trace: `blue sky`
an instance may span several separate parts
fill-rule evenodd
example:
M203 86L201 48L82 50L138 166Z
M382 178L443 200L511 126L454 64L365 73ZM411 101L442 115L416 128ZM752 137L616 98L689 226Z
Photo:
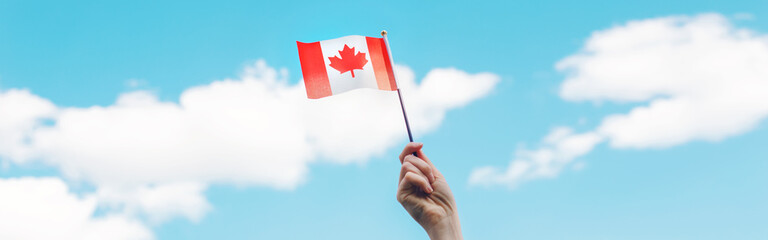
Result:
M84 1L76 3L60 2L1 1L0 6L0 91L23 88L63 109L113 105L120 94L141 90L154 94L161 101L178 103L180 95L187 89L227 78L238 79L243 68L262 58L270 67L287 70L289 85L302 80L295 41L311 42L349 35L377 36L380 30L387 29L395 62L411 68L418 83L434 69L452 67L471 74L488 72L500 77L493 90L461 107L446 109L445 118L432 129L414 137L425 144L425 151L447 177L456 196L466 239L768 239L768 202L768 148L763 147L768 139L768 122L762 114L754 118L756 125L708 140L693 139L655 147L614 147L615 135L576 158L554 176L531 179L514 185L498 184L483 186L468 183L473 170L486 165L505 170L520 149L538 149L538 143L557 126L567 126L579 134L598 129L606 115L626 113L649 104L650 100L622 102L596 94L583 96L589 101L576 101L561 96L561 86L571 76L554 66L567 57L579 54L594 32L623 26L629 21L713 13L723 17L735 29L749 29L763 38L768 34L768 3L761 1L614 1L448 2L349 2L233 1L223 2ZM309 162L305 180L286 190L269 183L242 184L223 181L208 181L203 193L211 208L194 220L181 215L154 222L141 215L134 217L160 239L423 239L427 236L394 199L399 166L396 157L407 138L404 131L396 143L344 165L324 154ZM87 196L100 183L65 175L56 160L38 159L21 162L0 154L3 165L0 178L9 179L26 176L63 178L74 195ZM732 124L726 120L712 119L714 123Z

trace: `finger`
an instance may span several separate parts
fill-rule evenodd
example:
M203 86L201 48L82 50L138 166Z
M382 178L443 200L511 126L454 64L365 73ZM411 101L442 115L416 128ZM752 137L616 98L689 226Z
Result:
M428 163L431 168L433 173L436 178L442 177L442 176L441 172L437 169L431 160L423 153L422 149L420 149L416 152L418 157L419 158L423 160L427 163Z
M404 157L418 151L423 145L423 143L419 143L411 142L406 145L403 150L399 157L400 162L402 163L404 159Z
M402 181L406 173L411 172L425 177L426 179L426 175L423 173L415 166L412 163L408 162L404 162L402 166L401 165L401 169L399 181Z
M421 159L428 163L430 166L434 167L434 166L431 161L423 152L421 148L420 148L416 151L416 156Z
M420 158L416 157L412 155L407 155L404 159L404 164L406 163L410 163L419 169L423 174L427 176L430 181L430 183L435 181L435 175L430 164L424 160Z
M403 178L403 179L400 184L400 189L403 190L413 187L417 187L427 194L431 194L433 191L432 187L430 185L425 177L419 175L412 172L407 172Z

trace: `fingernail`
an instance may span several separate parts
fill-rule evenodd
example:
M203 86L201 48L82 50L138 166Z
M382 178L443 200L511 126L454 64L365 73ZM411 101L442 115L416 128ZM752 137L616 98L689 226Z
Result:
M434 191L432 187L430 186L428 186L428 192L426 193L430 194Z

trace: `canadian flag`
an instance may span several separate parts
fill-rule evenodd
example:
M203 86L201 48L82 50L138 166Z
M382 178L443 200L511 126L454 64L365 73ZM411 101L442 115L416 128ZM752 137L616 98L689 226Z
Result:
M394 77L393 69L385 42L383 38L368 37L354 35L328 40L309 43L297 42L300 61L308 98L315 99L333 95L360 88L371 88L391 91L398 90Z

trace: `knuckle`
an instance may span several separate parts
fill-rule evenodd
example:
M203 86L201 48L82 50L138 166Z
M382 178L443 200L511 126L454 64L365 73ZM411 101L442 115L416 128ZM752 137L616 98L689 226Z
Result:
M412 163L408 162L404 162L401 167L401 170L407 170L414 166Z
M410 155L410 157L406 157L406 161L403 162L408 162L418 167L423 170L428 170L432 168L423 160L414 156Z
M408 171L406 170L405 174L403 176L403 181L406 182L412 182L413 180L414 175L413 177L414 172Z
M412 171L408 171L403 178L410 182L415 182L419 180L417 173L416 173Z
M404 157L404 161L406 161L414 163L418 162L418 158L410 154Z
M413 171L408 171L410 172L406 173L406 178L409 182L418 184L419 183L422 181L422 177L417 173Z

